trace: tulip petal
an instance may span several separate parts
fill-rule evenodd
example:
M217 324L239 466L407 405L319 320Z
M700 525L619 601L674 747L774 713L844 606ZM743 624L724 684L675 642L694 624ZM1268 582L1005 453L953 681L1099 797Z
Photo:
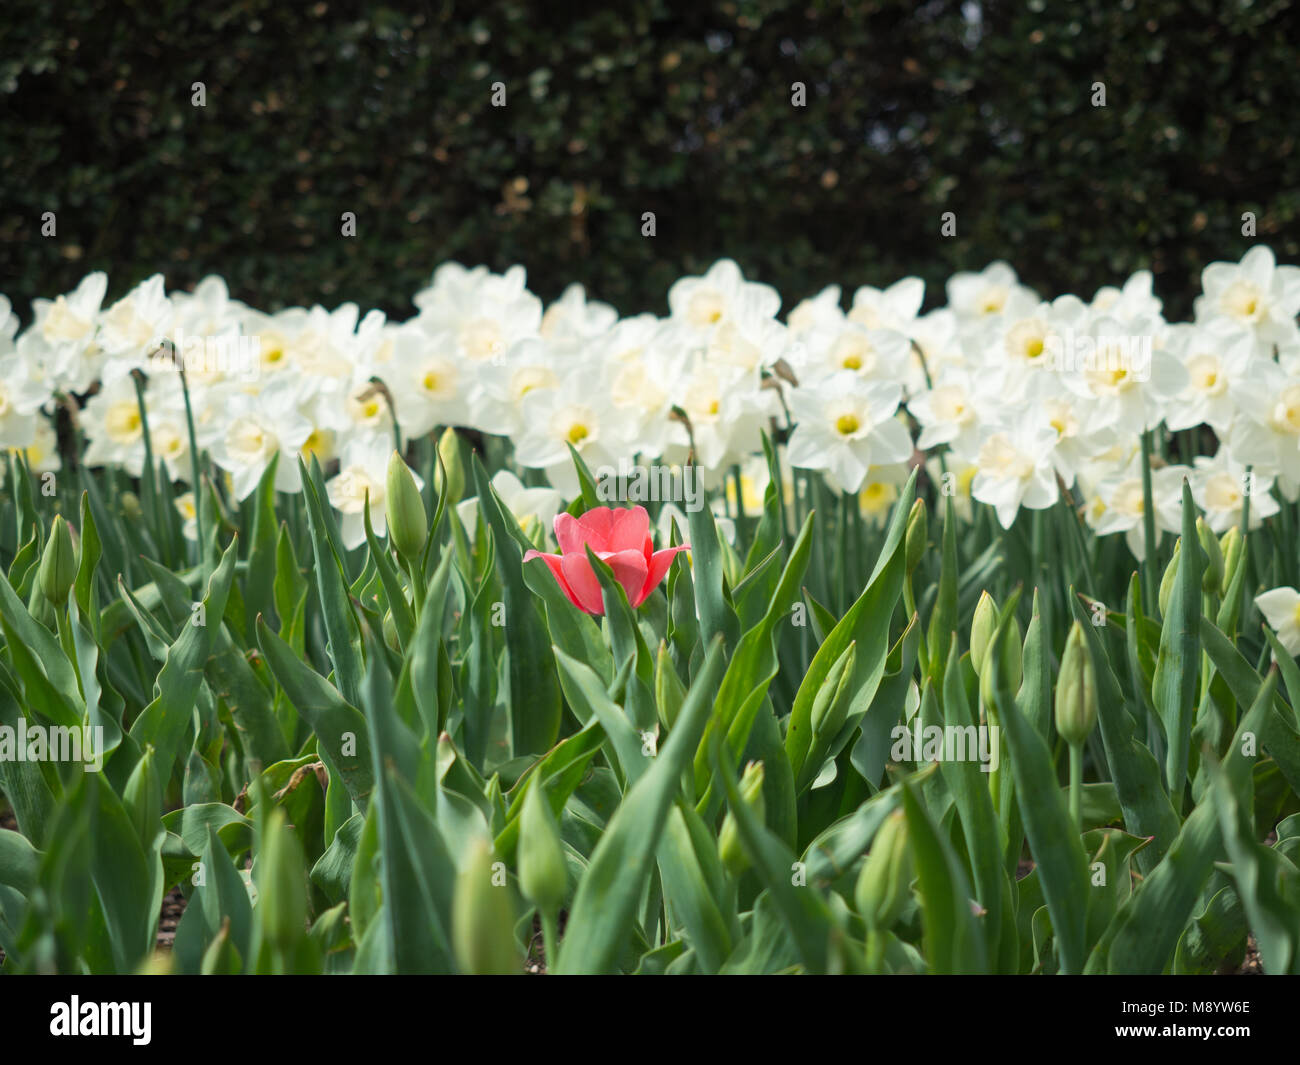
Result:
M639 550L625 550L606 555L601 555L602 560L612 568L615 577L626 592L630 604L634 604L643 587L648 574L647 560Z
M648 535L649 519L647 511L641 505L636 507L611 510L610 522L606 549L612 552L631 551L641 551Z
M584 532L577 518L566 512L562 511L556 515L553 525L556 539L562 554L577 553L581 555L585 541Z
M600 583L585 553L566 553L562 558L562 572L575 604L585 611L595 615L603 615L604 609Z
M645 581L632 604L633 607L637 607L646 600L664 577L673 559L679 552L689 550L690 544L685 544L667 548L654 553L651 558Z
M575 595L564 575L562 567L562 556L557 554L546 554L536 550L530 550L524 554L523 562L527 562L535 558L541 558L551 571L561 589L569 600L576 606L583 610L582 604Z

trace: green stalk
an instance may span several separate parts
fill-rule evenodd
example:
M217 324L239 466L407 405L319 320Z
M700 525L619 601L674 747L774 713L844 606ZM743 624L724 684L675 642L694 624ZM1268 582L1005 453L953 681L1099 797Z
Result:
M202 490L200 462L190 396L184 367L178 364L181 385L186 416L186 422L191 460L192 484L195 500L195 519L198 550L201 555L205 545L201 494Z
M1069 813L1077 835L1082 832L1081 812L1082 784L1082 766L1083 746L1079 744L1070 744L1069 749L1069 775L1070 779L1069 798Z
M1145 557L1142 567L1143 598L1150 611L1159 598L1156 593L1155 568L1157 564L1156 553L1156 536L1151 473L1152 439L1150 430L1144 430L1141 437L1142 452L1143 518L1143 525L1145 548Z
M548 972L550 972L558 957L558 944L559 940L556 913L539 911L542 928L544 953Z

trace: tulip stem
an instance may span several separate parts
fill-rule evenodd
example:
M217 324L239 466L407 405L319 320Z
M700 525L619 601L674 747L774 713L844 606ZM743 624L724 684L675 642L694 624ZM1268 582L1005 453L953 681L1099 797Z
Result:
M557 916L553 911L538 910L542 927L543 945L546 965L548 973L553 971L558 959L558 939Z
M399 554L398 556L409 577L413 593L415 618L419 619L424 605L426 591L422 573L420 573L415 562L404 558Z
M1069 776L1070 780L1069 801L1069 809L1071 820L1074 825L1076 833L1082 832L1081 812L1082 784L1082 767L1083 745L1071 743L1069 747Z

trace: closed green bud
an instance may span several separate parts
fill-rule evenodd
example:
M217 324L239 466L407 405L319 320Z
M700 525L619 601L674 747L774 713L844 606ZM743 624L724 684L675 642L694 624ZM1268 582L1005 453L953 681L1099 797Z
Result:
M413 474L398 452L394 451L389 460L386 479L387 522L391 544L405 560L414 561L422 556L428 534L428 519L422 495Z
M917 499L912 506L906 527L905 550L906 572L910 575L916 568L923 556L928 544L928 518L926 506L921 499Z
M76 578L78 567L77 553L68 523L61 515L55 517L42 557L38 574L39 585L46 600L56 608L64 605Z
M719 836L719 854L724 865L733 876L738 876L748 868L750 863L741 843L739 832L733 813L728 812ZM741 798L745 805L754 812L760 823L766 819L763 789L765 775L762 762L750 762L746 767L739 788Z
M382 622L382 631L386 645L394 652L398 654L402 653L400 641L392 611L388 610L384 615Z
M486 840L476 839L470 845L470 852L456 879L452 909L452 930L453 948L462 973L477 975L499 975L521 973L522 965L514 940L515 916L503 871L497 870L491 846Z
M258 909L264 936L272 947L284 951L291 950L306 933L307 897L303 848L295 831L289 827L284 810L276 809L269 814L266 824L265 837L257 859Z
M656 705L659 719L665 730L671 730L675 723L686 696L686 689L676 671L665 643L661 641L657 654L654 680Z
M975 608L970 631L970 651L972 665L978 675L983 675L983 661L989 645L996 631L998 607L996 602L989 592L983 590Z
M1055 697L1055 720L1058 733L1073 747L1083 744L1096 725L1099 709L1095 667L1085 631L1079 622L1075 620L1069 633L1062 658Z
M1163 575L1159 589L1158 598L1158 604L1161 616L1166 616L1168 612L1168 606L1177 576L1180 561L1182 541L1181 537L1176 541L1173 555Z
M913 867L906 817L902 809L896 809L887 817L878 830L855 887L855 901L859 912L870 931L887 931L896 922L909 898Z
M1220 540L1220 550L1224 560L1220 593L1226 595L1234 577L1243 555L1243 541L1240 526L1232 526Z
M1203 518L1196 518L1196 531L1199 542L1207 557L1207 561L1202 577L1202 591L1208 595L1218 593L1224 577L1224 558L1217 538L1206 524Z
M139 523L142 519L143 513L139 498L135 493L127 491L122 493L119 497L122 512L127 521L133 524Z
M992 596L985 591L978 602L971 626L971 660L976 673L981 679L991 683L991 672L985 668L989 648L997 632L999 621L999 608ZM1001 684L1014 693L1019 689L1022 678L1022 636L1018 621L1013 616L1001 644L999 663Z
M230 936L230 916L223 916L221 926L204 953L201 962L200 975L238 975L243 971L242 959Z
M848 714L856 654L856 641L852 641L832 666L816 694L811 712L811 726L813 738L820 737L830 740L838 733Z
M149 743L131 773L122 796L123 804L142 844L147 852L161 828L162 804L162 784L157 771L155 748Z
M455 429L449 427L444 432L439 442L438 449L442 462L442 467L436 475L436 485L441 493L443 489L443 479L445 470L445 487L448 506L460 501L464 493L465 479L460 438Z
M567 890L567 868L559 830L539 780L534 780L525 797L521 816L518 846L518 865L520 886L524 896L543 913L553 916L559 909Z

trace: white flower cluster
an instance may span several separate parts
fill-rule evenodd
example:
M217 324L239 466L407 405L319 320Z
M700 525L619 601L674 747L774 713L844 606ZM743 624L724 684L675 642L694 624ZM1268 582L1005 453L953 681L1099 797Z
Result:
M355 540L367 492L382 531L384 471L396 423L407 440L449 424L507 437L518 466L540 469L567 499L577 491L568 444L594 469L632 460L683 463L691 449L714 487L733 465L752 465L764 428L789 425L788 465L821 472L834 488L867 496L902 476L916 449L942 451L947 473L1009 526L1019 509L1052 506L1063 486L1075 492L1098 534L1125 532L1136 555L1143 553L1140 433L1162 423L1175 432L1208 425L1219 447L1187 468L1167 466L1154 472L1157 529L1177 529L1183 476L1216 532L1238 521L1248 491L1255 520L1277 511L1273 483L1288 500L1300 491L1300 268L1278 265L1262 245L1237 262L1208 265L1192 324L1167 324L1145 271L1085 302L1070 294L1045 303L1003 262L949 279L946 306L923 315L924 282L909 277L885 289L858 288L846 313L836 285L794 307L782 322L777 290L747 280L729 259L675 283L668 293L669 315L623 317L573 284L549 309L527 290L522 266L499 274L445 263L414 299L417 314L400 324L352 305L263 313L230 298L222 279L209 276L190 294L165 292L162 276L152 277L106 308L107 277L94 272L65 297L34 301L34 320L21 336L7 300L0 296L0 446L26 450L34 470L58 467L51 415L60 397L78 403L88 465L116 464L137 475L145 464L145 430L133 371L144 371L144 407L152 452L177 482L191 478L189 434L177 363L185 365L198 445L227 473L235 497L247 498L277 453L277 489L299 490L299 455L340 464L328 492Z

